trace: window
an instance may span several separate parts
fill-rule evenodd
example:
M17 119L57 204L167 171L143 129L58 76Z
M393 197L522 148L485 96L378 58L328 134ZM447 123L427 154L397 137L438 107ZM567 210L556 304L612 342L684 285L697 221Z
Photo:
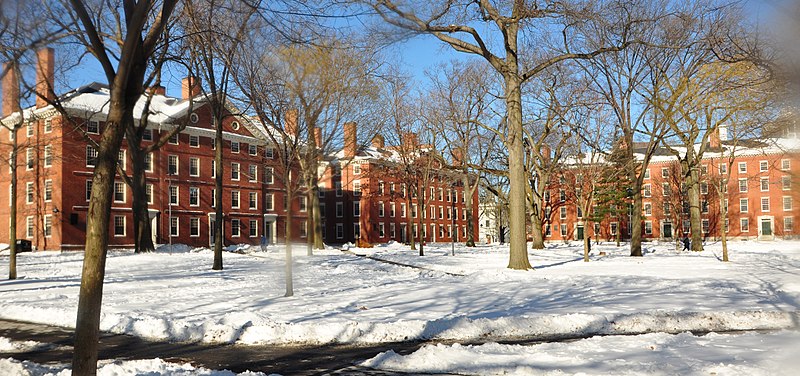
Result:
M273 159L274 157L274 148L272 147L265 147L265 157L268 159Z
M670 173L669 168L665 167L662 167L661 170L661 174L662 178L668 178L670 177Z
M701 182L700 185L700 193L703 194L708 194L708 184L704 182Z
M360 239L360 225L359 223L355 223L353 224L354 238L356 239Z
M213 161L210 163L211 167L211 176L212 178L216 178L216 163L217 162Z
M152 153L149 153L145 155L145 168L146 172L153 172L154 170L154 166Z
M92 180L86 180L85 185L85 195L86 201L90 201L91 196L92 184Z
M29 204L33 203L34 199L34 189L33 182L27 182L26 185L26 203Z
M189 143L190 147L194 147L196 148L200 146L200 141L199 136L195 135L189 135Z
M265 194L265 210L268 211L273 211L274 209L274 196L272 193L269 193Z
M782 176L781 180L782 184L782 189L785 190L790 190L791 188L791 177L789 176Z
M353 174L356 175L357 175L361 173L361 166L359 164L355 164L352 166Z
M652 216L652 204L650 203L644 203L644 215L647 216Z
M746 198L741 198L739 204L741 213L747 213L749 209L749 200Z
M319 209L321 219L326 217L326 204L323 202L319 204Z
M251 164L248 169L249 181L252 182L256 182L258 181L257 176L257 165Z
M664 202L663 205L663 212L665 216L667 216L671 215L671 204L668 202Z
M439 188L438 191L438 199L439 201L443 201L444 200L443 195L443 188Z
M336 238L339 239L343 239L344 237L344 231L343 224L341 223L337 223L336 226Z
M440 225L438 226L439 230L439 238L444 238L445 236L445 230L443 225Z
M566 201L566 194L565 190L561 189L559 191L559 198L560 202L562 202Z
M749 232L749 219L747 218L740 218L740 231L743 232Z
M709 204L707 200L703 200L701 203L701 211L702 213L707 214L709 211Z
M381 222L378 226L378 236L382 238L385 237L385 224Z
M727 164L723 163L719 164L719 169L718 169L720 174L727 174Z
M395 223L390 223L389 228L389 237L393 239L396 237L396 227Z
M418 204L413 204L411 207L411 217L413 218L417 218L418 216Z
M781 162L781 170L786 171L790 170L790 160L788 159L782 159Z
M177 155L170 155L168 158L168 174L171 175L178 175L178 166L179 160Z
M764 172L768 171L768 161L760 161L759 164L759 168L760 172Z
M306 212L308 208L308 201L306 196L300 196L299 199L299 211L302 212Z
M257 145L253 144L249 144L248 149L248 154L251 156L256 156L257 154L258 149Z
M760 180L760 189L762 192L767 191L769 191L769 179L766 177L762 177Z
M180 233L178 229L178 225L180 224L178 217L170 217L169 220L169 236L171 237L180 235Z
M26 238L32 238L34 234L34 219L32 216L28 216L27 218L26 216Z
M793 217L785 217L784 220L784 232L785 234L789 234L793 232Z
M51 133L53 129L52 123L52 119L50 118L44 120L44 132L47 133Z
M645 169L644 172L644 179L650 179L650 171L649 169Z
M248 208L251 210L256 210L257 208L257 200L258 192L250 192L248 193L249 201Z
M213 208L216 208L216 200L217 196L216 193L216 189L212 188L211 193L211 205L209 205Z
M353 182L353 195L356 196L360 196L361 192L361 187L360 180L357 180Z
M738 180L739 190L739 192L743 193L748 191L748 186L746 177Z
M231 207L234 209L238 209L240 206L240 192L238 191L231 191Z
M114 236L125 236L126 234L126 218L125 216L117 215L118 216L114 216Z
M618 227L618 223L616 222L611 222L609 228L609 232L611 236L615 236L617 235Z
M44 200L47 202L52 201L53 191L53 184L52 180L45 180L44 187L45 185Z
M26 125L26 133L27 137L33 137L34 133L34 126L33 122L28 122Z
M265 167L264 176L265 185L266 184L273 184L274 182L274 169L271 167Z
M562 238L567 236L567 225L565 224L561 224L560 227L560 233L562 237Z
M199 116L195 113L191 113L190 116L190 120L191 122L197 124L199 120Z
M738 170L740 174L748 173L747 172L747 166L746 162L739 162L738 165Z
M99 122L97 121L89 121L89 123L87 125L87 133L96 134L100 133L99 132Z
M231 128L234 130L238 130L240 129L240 125L238 121L233 121L231 124Z
M360 201L354 201L353 204L353 216L355 217L359 217L360 215Z
M126 166L126 154L125 150L120 150L119 149L117 162L120 167L124 170L125 170Z
M546 237L550 237L552 234L551 226L548 223L544 228L544 236ZM487 226L488 228L488 224L487 222Z
M231 179L237 182L240 178L240 164L236 162L232 162L231 165Z
M385 182L381 181L378 183L378 194L380 195L384 195Z
M168 141L170 144L177 145L179 144L179 134L176 132L169 137Z
M32 170L34 166L34 159L33 150L31 147L27 147L29 148L26 148L26 170Z
M147 203L149 204L153 204L154 202L153 187L154 189L153 184L146 184L146 191Z
M652 235L653 231L653 226L651 221L645 221L644 224L644 230L646 235Z
M770 208L770 202L769 197L762 197L761 200L761 211L764 212L769 212Z
M561 207L560 210L560 219L565 220L567 217L567 211L566 207Z
M707 175L708 173L708 166L706 165L701 165L700 169L701 175Z
M710 222L709 219L702 219L701 222L701 227L702 233L707 234L709 231Z
M200 168L200 162L199 158L193 157L191 158L190 159L190 170L189 172L190 176L194 177L198 177L200 173L199 174Z
M671 187L669 183L662 183L662 192L663 196L669 196L671 193Z
M119 203L124 203L126 198L126 186L124 182L116 182L115 180L114 185L114 202Z
M152 141L153 139L153 134L152 129L144 129L143 133L142 134L142 140L147 141Z
M234 153L239 153L240 149L240 145L238 141L231 141L230 146L231 152Z
M651 197L652 190L651 189L651 184L644 184L643 187L643 197Z
M232 219L231 222L231 237L240 237L241 233L240 232L240 220L238 219Z
M380 217L384 217L385 210L384 209L384 202L380 201L382 202L378 202L378 216Z
M190 218L190 237L199 237L200 235L200 219L198 218Z
M256 220L251 220L253 219L249 220L249 237L257 237L258 235L258 221Z
M785 196L782 198L783 204L783 210L786 211L791 211L793 206L792 199L793 198L789 196Z
M342 218L344 215L344 207L342 202L336 202L336 205L335 210L336 210L335 214L337 218Z
M728 218L725 218L724 223L724 232L727 233L730 231L730 227L729 220Z
M400 214L401 218L406 218L407 208L405 203L401 203L401 210Z
M199 188L197 187L189 187L189 202L190 206L199 206L200 199L200 195Z
M45 168L53 166L52 165L53 154L52 151L52 146L47 144L44 148L44 158L43 163Z
M172 205L178 205L179 201L178 188L177 186L170 185L168 189L169 191L169 204Z

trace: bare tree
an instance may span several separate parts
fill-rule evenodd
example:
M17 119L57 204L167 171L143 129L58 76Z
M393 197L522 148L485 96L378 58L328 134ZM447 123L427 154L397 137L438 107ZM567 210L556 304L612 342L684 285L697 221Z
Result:
M622 3L584 4L579 8L571 2L549 2L541 5L521 1L507 2L484 0L466 3L449 2L439 5L422 2L403 2L388 0L365 1L389 24L412 33L433 35L457 51L483 57L503 79L507 115L506 144L509 154L510 208L511 240L509 268L526 270L531 268L526 249L526 175L524 167L522 89L524 83L544 70L563 61L573 59L589 59L605 52L622 50L631 43L629 32L630 19L617 23L617 28L612 30L605 21L622 14L631 15ZM585 39L577 36L589 23L606 34L613 33L617 36L614 43L594 48L578 44ZM493 48L495 41L502 41L500 48Z
M98 60L109 84L110 96L109 113L98 146L97 162L93 176L91 197L87 215L85 254L78 307L72 372L77 375L95 375L97 368L99 326L108 237L108 229L114 180L120 147L125 131L133 123L133 108L144 91L144 79L152 57L157 56L157 50L166 44L162 37L176 3L174 0L153 1L143 0L88 5L81 0L72 0L60 7L56 6L50 9L52 21L71 31L74 39Z

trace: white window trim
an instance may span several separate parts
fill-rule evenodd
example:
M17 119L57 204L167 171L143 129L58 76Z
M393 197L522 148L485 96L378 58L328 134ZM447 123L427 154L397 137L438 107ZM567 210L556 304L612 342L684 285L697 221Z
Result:
M191 186L193 187L189 187L189 203L190 207L198 207L200 206L201 198L200 188L199 187L195 187ZM192 200L191 199L193 190L196 190L197 194L197 202L196 204L192 204Z
M171 206L179 206L180 204L180 193L179 186L175 185L171 185L169 186L168 187L168 205ZM174 187L176 195L175 193L175 195L176 200L173 204L171 198L172 197L172 193L171 191Z
M257 210L258 208L258 193L256 192L248 192L248 206L249 210ZM254 202L256 204L253 206L251 206L251 201ZM255 201L252 201L251 198L251 197L255 197Z
M234 209L240 209L241 203L241 192L237 190L232 190L231 193L231 208ZM236 205L234 205L233 199L234 195L237 195L238 197L236 201Z
M192 177L198 177L200 176L201 166L201 162L200 158L195 157L191 157L190 160L190 167L189 176ZM191 170L193 170L191 166L193 161L197 161L197 166L196 173L193 174Z
M115 215L112 220L113 220L114 233L114 237L125 237L127 233L127 217L123 215ZM122 229L123 227L123 233L121 234L117 234L116 231L116 219L118 218L122 218L123 224Z
M52 202L53 190L53 180L51 179L46 179L44 182L44 192L43 197L45 202ZM51 196L48 200L47 195L47 186L49 182L50 184L50 196Z
M191 219L190 217L189 230L189 236L193 238L200 237L200 225L201 223L200 218L196 217L192 217ZM196 220L197 222L197 233L196 235L192 234L192 222Z
M179 237L180 235L180 218L176 216L172 216L169 220L169 227L168 231L170 237ZM175 220L176 223L175 228L176 232L172 234L172 220Z
M200 136L198 135L189 135L189 146L192 148L199 148L200 146ZM197 143L196 145L192 145L192 140L194 137L197 141Z

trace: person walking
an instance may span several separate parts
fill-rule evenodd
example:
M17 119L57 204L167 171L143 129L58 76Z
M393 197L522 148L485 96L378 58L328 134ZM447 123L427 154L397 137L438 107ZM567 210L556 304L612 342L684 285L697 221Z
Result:
M690 249L690 241L688 237L689 236L685 236L683 240L683 244L684 246L683 251L689 251Z

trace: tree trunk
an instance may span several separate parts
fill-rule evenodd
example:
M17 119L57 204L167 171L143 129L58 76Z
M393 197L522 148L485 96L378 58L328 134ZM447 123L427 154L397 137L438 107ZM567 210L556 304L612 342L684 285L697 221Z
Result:
M467 225L467 232L466 247L475 247L475 241L473 209L473 203L472 198L476 189L477 189L477 184L475 185L470 184L469 177L468 175L464 177L464 193L466 196L464 197L466 214Z
M631 256L638 257L642 257L642 222L641 220L643 207L642 198L642 185L637 178L633 188L633 204L632 213L631 213L629 227L631 231L630 245L631 251ZM618 228L618 234L622 231Z
M133 216L135 253L147 253L156 251L152 239L152 231L148 208L148 203L146 189L145 159L146 153L140 149L140 146L130 141L135 135L128 131L129 146L128 150L131 156L132 170L131 184L132 198L132 208Z
M531 232L532 238L532 249L539 250L544 249L545 247L543 238L544 236L542 228L542 219L540 215L533 214L530 216L531 220L531 224L532 228Z
M721 188L725 186L727 190L727 179L723 178L720 187L717 187L717 191L719 194L719 206L720 218L722 222L721 231L721 239L723 259L721 260L724 262L729 262L727 242L727 232L725 226L725 222L728 217L728 211L724 204L725 200L725 192ZM730 226L730 222L728 225Z
M691 243L691 251L703 251L702 238L701 209L700 197L699 176L698 169L694 167L694 163L690 162L687 166L691 166L685 176L687 177L687 190L690 209Z
M410 245L410 250L416 250L415 242L415 238L413 232L413 219L411 215L412 207L412 202L410 197L407 197L406 201L408 210L407 215L406 239L409 239Z
M223 149L222 122L217 119L215 127L215 156L214 160L216 173L215 182L215 219L213 231L214 231L214 257L212 270L223 270L223 258L222 258L224 218L223 207L223 176L224 172L222 160L223 160Z
M11 204L10 209L9 240L9 280L13 280L17 278L17 251L16 247L17 221L17 188L18 184L17 173L17 162L18 146L17 137L19 127L15 125L11 130L12 134L11 154L9 163L11 167L10 170L10 182L11 186L10 199Z
M320 210L319 189L317 179L314 179L314 183L311 188L309 200L310 207L314 210L310 212L311 220L310 222L312 230L311 232L313 237L313 248L320 250L324 249L324 242L322 236L322 227L323 225Z
M526 175L524 167L523 138L521 95L521 86L516 58L516 26L509 26L509 34L507 44L513 43L513 47L506 48L514 53L508 55L508 72L504 73L508 129L509 174L510 188L509 196L510 254L508 268L520 270L533 269L528 258L526 243L526 204L525 189Z
M291 193L291 184L289 176L285 176L285 180L287 183L286 193L288 205L286 209L285 232L285 297L289 297L293 296L293 269L292 240L292 231L291 227L292 221L292 202L293 196Z
M426 230L423 218L422 216L423 212L419 212L418 221L419 229L418 233L419 239L419 256L424 256L424 248L425 238L424 234L426 233ZM427 206L423 205L423 209Z
M92 375L96 374L98 352L99 328L106 257L108 242L109 223L118 154L124 133L124 119L132 119L132 114L123 114L124 105L111 107L106 127L101 137L92 183L91 197L88 210L86 229L86 240L81 284L79 296L75 334L75 346L73 358L73 375ZM112 104L118 104L123 100L122 95L112 90Z
M584 262L588 262L590 261L589 257L590 249L591 243L590 245L590 240L588 236L586 236L586 230L584 230L583 248L584 250ZM586 222L587 224L587 228L588 226L588 222Z

